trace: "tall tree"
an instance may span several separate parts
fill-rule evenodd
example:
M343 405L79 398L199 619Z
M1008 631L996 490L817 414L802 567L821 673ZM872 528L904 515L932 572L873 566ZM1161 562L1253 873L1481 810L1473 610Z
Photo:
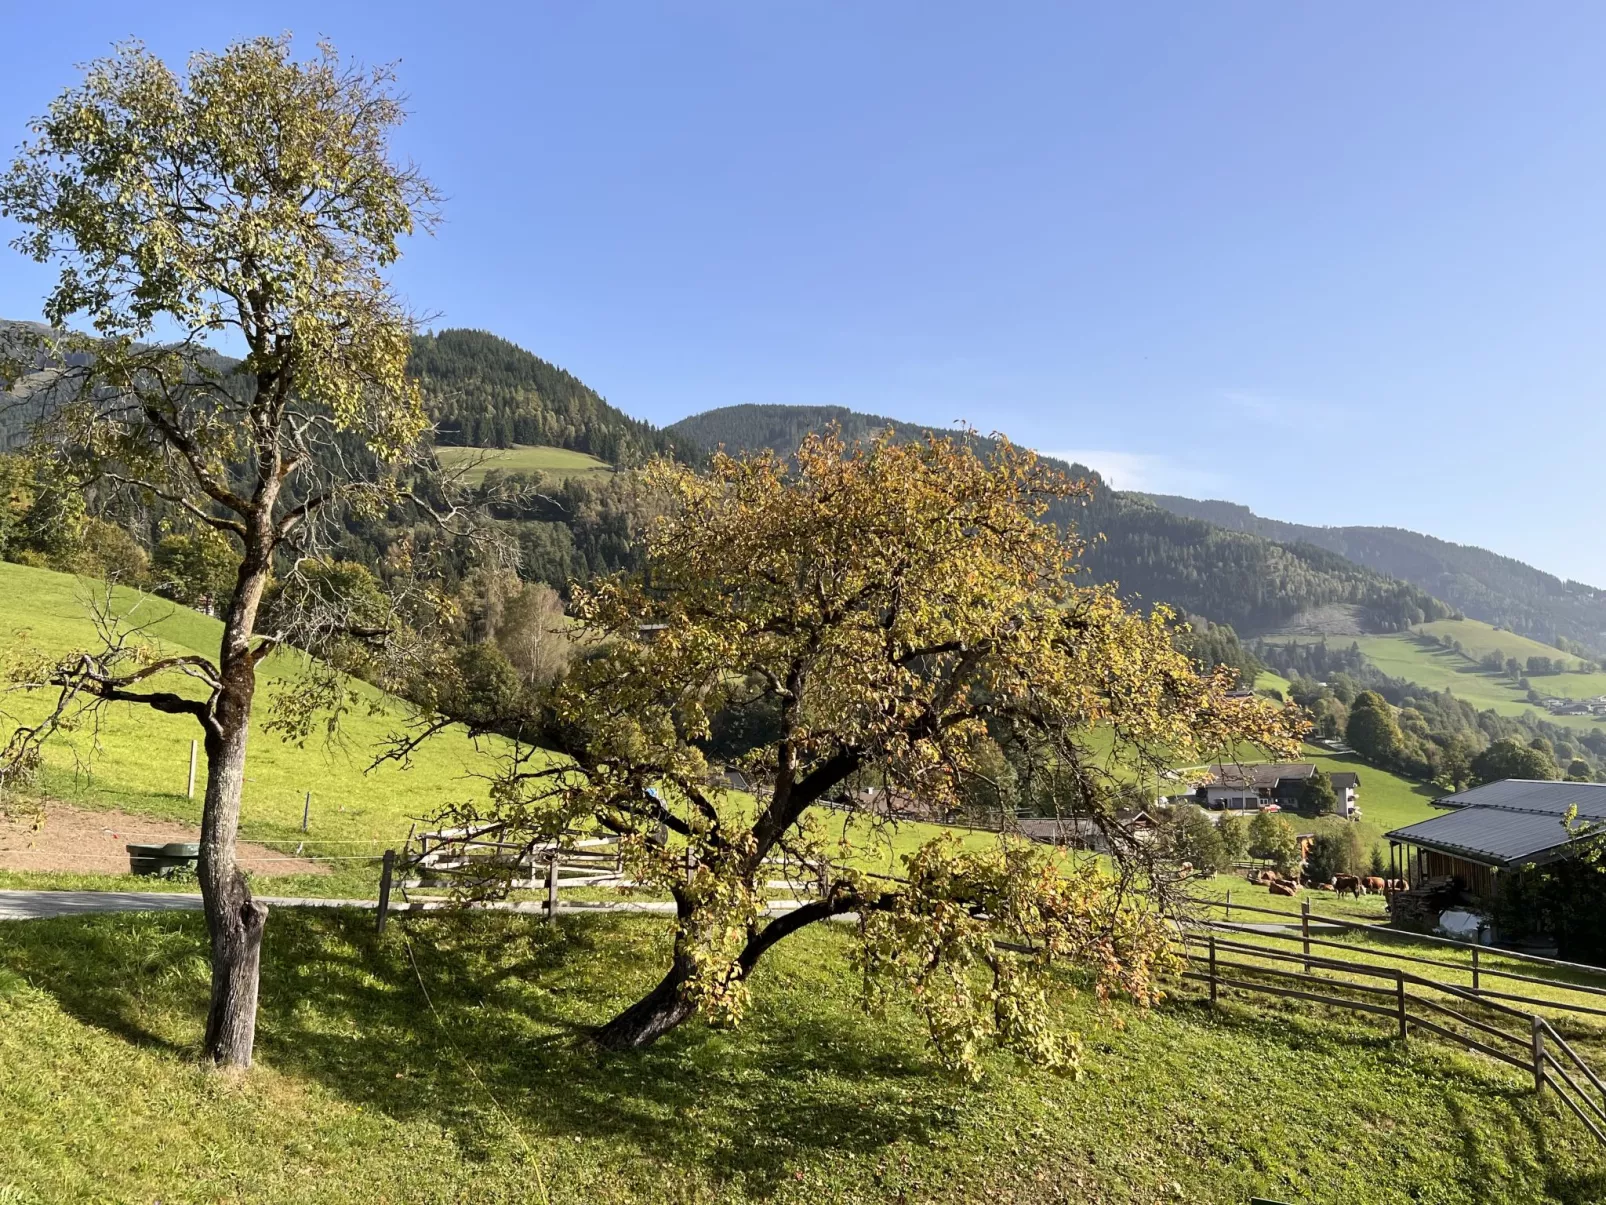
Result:
M661 461L648 471L667 499L646 540L646 571L575 592L587 650L553 696L541 742L566 756L548 765L529 758L497 793L497 816L513 827L554 836L592 822L621 834L635 877L661 885L676 901L675 955L660 984L599 1031L604 1047L631 1049L653 1041L697 1012L732 1019L743 1012L749 974L768 948L807 925L849 912L864 918L864 966L917 987L940 1050L970 1050L975 1032L961 1018L977 1016L964 964L987 968L994 982L983 1030L1012 1045L1051 1029L1036 973L1056 962L1082 960L1106 977L1104 985L1146 998L1163 956L1149 898L1089 859L1067 873L1020 844L984 855L935 844L910 861L907 882L890 882L823 859L834 848L852 855L865 831L818 820L822 807L866 808L864 786L940 808L954 804L1002 746L1023 793L1103 825L1122 865L1132 868L1145 847L1114 818L1120 763L1152 766L1219 753L1246 739L1291 752L1300 721L1263 700L1232 696L1233 673L1205 674L1176 646L1170 613L1134 614L1107 588L1074 584L1081 543L1038 517L1046 504L1086 490L1004 443L986 461L952 439L847 446L836 436L807 438L795 456L715 457L707 475ZM736 764L759 787L756 806L728 792L703 752L718 715L761 716ZM818 868L829 889L791 912L765 917L766 860L784 854ZM997 937L1031 945L1031 958L999 955ZM1110 736L1116 753L1094 752Z
M1373 691L1363 691L1354 699L1346 722L1345 735L1347 742L1362 756L1375 764L1388 764L1399 756L1405 742L1392 708L1382 696Z
M59 664L41 680L62 691L53 719L14 738L11 753L24 759L75 706L127 702L194 717L203 734L208 766L198 865L212 952L212 984L204 1050L217 1065L249 1066L254 1039L260 945L267 912L236 863L235 849L258 666L274 647L295 636L294 576L287 580L275 630L259 632L259 612L277 560L290 564L316 551L320 527L353 506L377 510L403 496L398 474L416 449L426 424L416 388L405 373L412 324L384 278L404 236L434 220L437 196L416 169L393 159L388 140L405 115L390 71L345 65L330 46L299 61L285 38L252 40L193 56L182 75L134 43L89 66L81 83L55 99L0 185L0 210L24 227L14 246L36 260L61 266L44 315L58 331L87 318L95 337L56 336L46 351L56 370L37 433L82 480L143 495L230 542L239 560L218 607L224 626L218 655L145 659L121 636ZM210 354L205 340L220 335L246 349L237 365ZM181 675L200 690L160 689L162 675ZM306 632L340 622L326 612Z
M1539 780L1554 780L1560 777L1559 770L1547 752L1528 746L1524 746L1510 738L1503 738L1493 742L1470 761L1471 776L1477 783L1482 784L1508 779Z

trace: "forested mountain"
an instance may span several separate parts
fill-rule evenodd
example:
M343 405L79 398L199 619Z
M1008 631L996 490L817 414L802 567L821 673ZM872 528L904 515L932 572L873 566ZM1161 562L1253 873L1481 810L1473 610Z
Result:
M1093 580L1118 582L1127 596L1150 602L1164 602L1248 633L1269 630L1301 611L1336 603L1360 607L1373 630L1396 630L1413 622L1449 615L1449 608L1419 588L1357 565L1325 549L1308 544L1287 544L1178 515L1137 495L1107 489L1097 474L1082 466L1061 466L1099 486L1086 506L1059 506L1051 514L1056 521L1073 523L1091 541L1085 560ZM806 433L836 422L849 439L861 439L890 427L901 438L919 438L927 428L835 407L742 405L701 413L667 428L707 449L723 444L731 452L769 448L790 453ZM978 447L985 450L992 441L976 436Z
M1204 501L1172 496L1146 495L1152 502L1174 513L1281 542L1298 541L1316 545L1378 572L1400 578L1452 604L1467 615L1564 649L1594 656L1606 655L1606 590L1559 578L1519 561L1478 547L1461 545L1399 528L1358 526L1316 527L1263 518L1242 505L1212 500Z
M410 369L420 380L440 444L503 448L514 444L545 445L587 452L611 464L629 467L660 453L686 453L687 447L653 426L624 414L570 373L497 336L484 331L456 329L414 337Z

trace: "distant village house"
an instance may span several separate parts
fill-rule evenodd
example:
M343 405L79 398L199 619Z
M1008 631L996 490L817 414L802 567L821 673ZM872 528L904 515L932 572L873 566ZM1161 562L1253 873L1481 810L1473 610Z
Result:
M1298 807L1300 795L1310 779L1320 772L1313 763L1268 763L1256 765L1219 764L1210 767L1210 777L1195 793L1196 802L1210 809L1236 811L1258 811L1272 805L1292 811ZM1337 802L1335 814L1348 818L1359 815L1359 775L1353 771L1328 774Z

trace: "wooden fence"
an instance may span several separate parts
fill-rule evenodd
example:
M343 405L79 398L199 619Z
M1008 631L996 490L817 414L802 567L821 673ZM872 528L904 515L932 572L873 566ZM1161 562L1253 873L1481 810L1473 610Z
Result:
M508 841L502 824L490 824L475 828L460 828L410 834L402 853L387 850L382 862L377 928L383 933L393 890L408 892L431 888L446 889L454 901L499 895L512 891L545 889L544 913L549 921L556 920L561 891L582 888L629 888L642 885L627 877L618 837L565 834L561 841L539 840ZM828 861L818 864L781 857L765 859L761 865L773 876L762 884L766 891L786 891L793 900L829 890L831 871ZM684 852L685 872L690 879L699 864L692 850Z
M1300 915L1239 904L1232 909L1277 917L1278 926L1195 918L1182 923L1178 945L1188 962L1183 978L1204 984L1213 1004L1228 990L1312 1002L1389 1019L1399 1040L1406 1041L1412 1029L1428 1032L1530 1074L1537 1093L1548 1086L1600 1143L1606 1144L1606 1087L1583 1056L1539 1009L1587 1020L1606 1015L1598 1005L1606 987L1524 974L1493 966L1473 946L1468 967L1398 951L1359 946L1312 933L1311 923L1376 928L1310 914L1308 906ZM1482 985L1490 977L1544 986L1558 993L1579 995L1596 1003L1494 990ZM1437 969L1439 977L1381 963L1383 959ZM1448 982L1444 976L1456 970L1473 975L1471 986ZM1544 965L1601 974L1597 969L1535 958ZM1216 901L1194 901L1208 906L1225 907ZM1333 949L1365 959L1330 954ZM1500 958L1522 956L1498 950Z

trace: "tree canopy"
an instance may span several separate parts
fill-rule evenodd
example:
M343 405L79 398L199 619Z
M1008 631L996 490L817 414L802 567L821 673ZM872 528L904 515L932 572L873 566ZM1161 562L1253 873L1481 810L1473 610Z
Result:
M677 900L675 961L660 987L601 1031L600 1040L616 1047L647 1043L695 1012L728 1020L742 1015L748 974L764 950L804 925L847 912L864 917L867 968L912 983L946 1052L971 1049L954 1028L961 1013L1008 1045L1047 1024L1034 977L1064 960L1085 961L1113 988L1151 999L1166 955L1150 896L1130 891L1132 870L1111 873L1090 860L1071 869L1012 844L988 854L934 846L912 861L906 883L876 879L854 868L867 836L851 824L819 822L820 807L872 812L877 792L937 807L958 802L966 785L1007 757L1017 788L1106 829L1122 868L1140 860L1143 845L1114 820L1120 767L1211 755L1244 740L1288 751L1299 726L1292 712L1233 694L1231 671L1205 674L1176 646L1172 615L1128 611L1110 588L1075 584L1080 542L1039 517L1050 502L1082 496L1087 489L1004 442L983 459L957 439L855 445L832 435L808 438L793 458L715 456L707 473L660 461L648 473L667 501L647 535L644 571L575 591L582 655L541 712L538 741L565 757L547 765L526 757L498 792L497 818L551 836L592 823L621 834L635 878L659 885ZM762 907L765 858L780 854L815 868L830 890L793 911L770 919ZM725 762L759 785L753 801L730 791L705 749L719 717L735 714L762 717ZM1009 934L1038 953L1024 962L1001 957L976 935L983 916L993 938ZM990 968L990 1007L970 996L967 965ZM1114 736L1114 754L1093 751L1097 733Z
M1509 779L1555 780L1561 776L1550 754L1543 750L1523 745L1512 739L1506 738L1494 742L1471 759L1471 773L1474 780L1480 784Z

